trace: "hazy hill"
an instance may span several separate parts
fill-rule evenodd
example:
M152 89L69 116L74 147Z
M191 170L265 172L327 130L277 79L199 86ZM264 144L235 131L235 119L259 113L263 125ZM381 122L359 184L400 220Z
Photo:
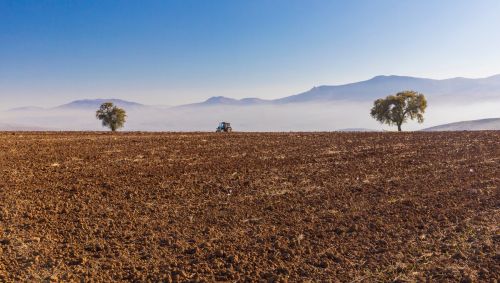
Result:
M32 112L52 110L97 110L103 102L111 102L119 107L130 109L130 108L147 107L148 106L135 102L128 101L120 99L82 99L80 100L76 100L65 104L50 108L46 108L33 106L27 106L14 108L7 110L10 112Z
M45 109L41 107L29 106L23 106L25 107L20 107L9 109L8 111L16 112L17 111L21 112L24 111L38 111L45 110Z
M273 102L269 100L265 100L257 98L251 98L235 99L222 96L214 96L216 97L211 97L204 101L199 103L195 103L178 106L181 107L199 107L208 106L225 105L244 106L257 105L266 104L271 102Z
M464 131L487 130L500 130L500 118L491 118L489 119L485 119L466 121L457 122L436 126L424 129L423 131Z
M56 107L56 109L95 109L99 108L101 104L107 102L111 102L115 105L122 108L145 107L145 105L139 103L118 99L85 99L73 101L69 103L61 105Z

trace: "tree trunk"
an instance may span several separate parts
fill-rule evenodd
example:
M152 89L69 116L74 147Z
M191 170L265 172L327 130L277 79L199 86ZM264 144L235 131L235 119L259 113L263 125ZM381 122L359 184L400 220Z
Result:
M401 124L396 125L398 126L398 132L401 132L402 131L401 126Z

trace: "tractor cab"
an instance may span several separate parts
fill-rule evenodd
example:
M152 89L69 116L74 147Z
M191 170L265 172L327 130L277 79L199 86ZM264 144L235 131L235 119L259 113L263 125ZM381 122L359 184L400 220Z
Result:
M232 131L232 127L231 129L230 123L226 122L220 122L219 126L217 127L216 132L230 132Z

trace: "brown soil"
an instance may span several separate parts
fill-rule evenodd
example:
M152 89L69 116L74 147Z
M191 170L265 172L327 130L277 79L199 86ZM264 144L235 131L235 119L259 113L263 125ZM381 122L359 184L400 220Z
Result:
M198 133L189 134L95 133L0 133L0 281L137 281L193 282L230 281L263 281L267 282L302 281L364 282L385 281L460 281L467 282L499 280L500 267L500 132L465 132L459 133L342 133L220 134Z

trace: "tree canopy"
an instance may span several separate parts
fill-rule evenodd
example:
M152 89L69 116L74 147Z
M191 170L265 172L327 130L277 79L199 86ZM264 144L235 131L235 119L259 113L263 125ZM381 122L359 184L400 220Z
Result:
M371 110L371 116L378 121L390 125L397 125L399 131L401 131L401 125L409 120L407 119L415 119L421 124L424 120L423 114L427 106L427 100L423 94L413 91L404 91L398 93L395 95L390 95L385 98L378 99L374 102L374 106Z
M114 105L110 102L106 102L101 104L100 108L96 111L96 118L102 121L102 126L110 128L113 132L118 129L123 127L125 122L126 114L125 110Z

